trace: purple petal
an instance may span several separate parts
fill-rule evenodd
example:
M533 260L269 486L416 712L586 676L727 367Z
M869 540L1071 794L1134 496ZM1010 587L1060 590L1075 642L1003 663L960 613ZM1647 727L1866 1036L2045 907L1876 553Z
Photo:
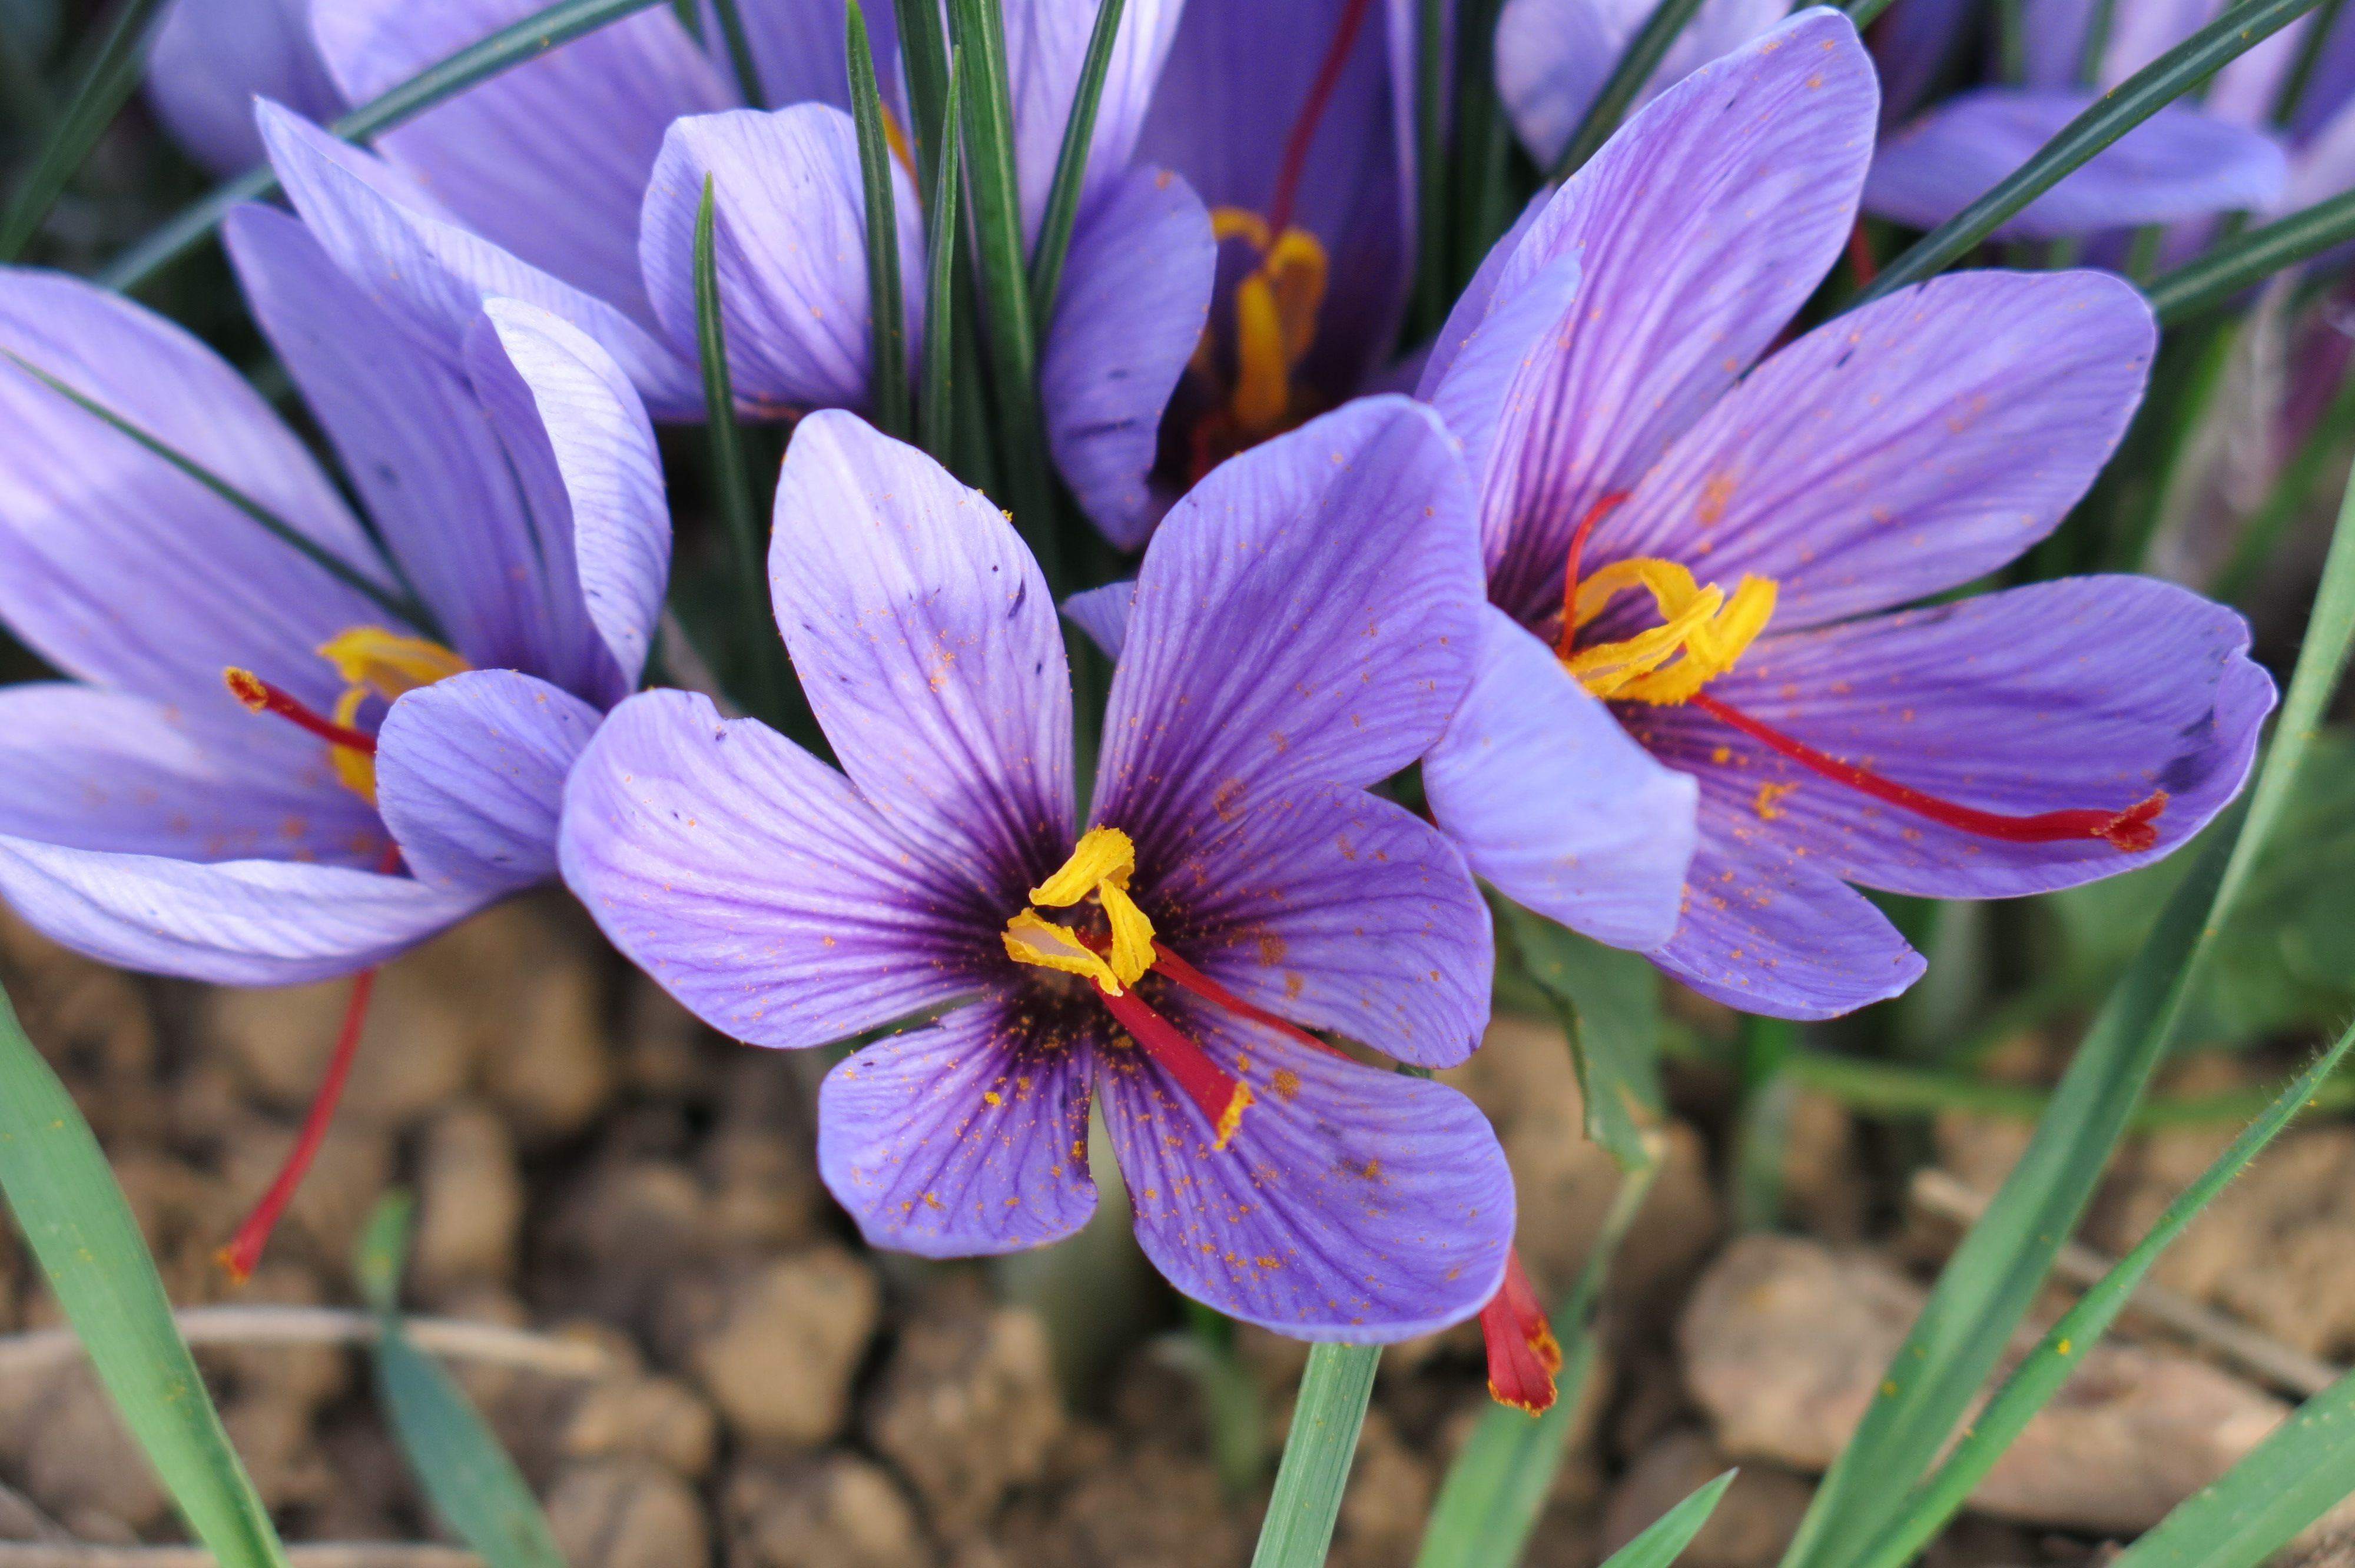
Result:
M1497 91L1522 143L1541 168L1554 164L1636 34L1657 6L1657 0L1506 0L1496 23L1495 70ZM1705 0L1638 92L1635 104L1643 104L1703 64L1768 31L1790 13L1783 0Z
M1595 566L1629 556L1667 556L1730 588L1747 571L1779 581L1773 629L1785 631L1908 602L1971 580L2007 563L2056 526L2097 475L2137 407L2155 346L2156 326L2141 293L2110 273L1974 271L1943 276L1835 320L1774 355L1682 437L1624 505L1597 524L1583 558Z
M598 711L558 686L509 670L468 672L408 694L394 704L379 732L376 771L379 808L414 876L429 885L503 894L556 874L558 826L565 777L602 720Z
M1012 99L1016 169L1021 196L1026 248L1034 243L1059 161L1060 147L1096 16L1096 6L1055 0L1011 0L1004 8L1005 45ZM1126 172L1146 113L1176 32L1185 0L1138 0L1124 9L1102 90L1082 192L1081 211L1089 210Z
M1902 10L1889 10L1870 31L1870 47L1881 78L1883 125L1893 125L1914 111L1934 87L1974 8L1971 0L1915 0ZM2041 23L2031 21L2026 30L2032 72L2046 35ZM2087 0L2060 0L2062 5L2083 5ZM2038 0L2030 0L2032 16Z
M2139 0L2134 5L2115 7L2108 16L2105 43L2093 87L2105 91L2114 88L2211 20L2224 8L2222 0ZM2200 98L2203 112L2234 124L2259 126L2267 123L2283 79L2302 48L2312 21L2303 16L2234 58L2203 86ZM2030 0L2025 20L2026 85L2034 88L2075 88L2092 0ZM2301 97L2301 105L2312 105L2319 77Z
M616 946L714 1028L755 1044L793 1048L823 1044L901 1018L974 990L1005 909L981 904L921 846L903 842L843 777L754 720L724 721L701 695L667 690L641 694L614 709L575 766L567 788L559 843L564 878Z
M1209 1121L1140 1049L1117 1039L1098 1053L1096 1086L1135 1214L1135 1233L1147 1255L1178 1290L1236 1318L1295 1338L1344 1342L1388 1342L1438 1330L1475 1314L1497 1290L1514 1230L1512 1180L1486 1118L1452 1087L1377 1070L1215 1011L1180 1002L1167 1015L1220 1065L1242 1079L1255 1097L1225 1150L1213 1150Z
M1959 805L2016 816L2076 809L2124 810L2159 789L2168 792L2154 850L2129 854L2096 839L2020 844L1966 832L1868 797L1785 759L1695 708L1650 710L1642 720L1657 756L1702 778L1704 817L1732 822L1756 856L1781 857L1869 885L1937 897L2008 896L2073 885L2150 863L2185 842L2240 789L2274 694L2270 679L2247 659L2248 629L2238 614L2168 583L2131 576L2049 581L1921 610L1762 641L1734 673L1710 684L1710 695L1817 749Z
M1399 1060L1432 1067L1453 1066L1471 1054L1487 1021L1495 957L1488 913L1463 858L1445 836L1397 804L1357 790L1313 786L1242 810L1232 822L1185 847L1182 859L1139 864L1146 886L1167 890L1172 913L1160 935L1175 950L1240 996L1295 1022L1344 1033Z
M1468 679L1481 599L1468 488L1452 443L1430 409L1400 397L1359 400L1221 464L1168 514L1143 562L1125 652L1113 681L1096 795L1098 818L1146 841L1173 845L1243 801L1307 783L1369 786L1415 758L1442 731Z
M1718 811L1705 790L1700 846L1691 863L1685 916L1670 943L1649 955L1658 966L1693 990L1744 1012L1800 1020L1828 1019L1902 993L1927 967L1872 903L1825 868L1784 857Z
M1135 581L1128 578L1071 595L1064 600L1061 609L1063 616L1081 628L1107 657L1117 663L1124 649L1135 597Z
M1572 679L1544 643L1492 608L1484 616L1476 674L1446 733L1423 761L1423 779L1434 819L1462 849L1473 871L1519 904L1595 938L1623 948L1648 949L1668 939L1676 927L1687 866L1694 852L1696 788L1690 779L1653 761L1626 734L1609 710Z
M1040 392L1051 451L1083 510L1123 549L1140 548L1160 513L1147 479L1156 463L1162 412L1203 331L1215 277L1217 255L1207 214L1186 182L1162 171L1139 166L1127 172L1086 214L1074 234L1058 303L1041 351Z
M1558 604L1567 541L1579 521L1604 494L1630 487L1709 406L1731 387L1815 287L1845 242L1871 148L1877 103L1870 65L1844 15L1813 8L1742 49L1694 72L1646 108L1568 183L1535 223L1497 283L1500 307L1558 256L1577 255L1584 270L1578 330L1543 344L1500 429L1481 499L1493 599L1520 620L1536 620Z
M1414 385L1414 395L1423 401L1432 401L1462 351L1489 315L1494 305L1497 289L1522 240L1549 205L1552 192L1542 190L1531 197L1509 229L1491 247L1447 315Z
M256 95L284 102L314 120L332 119L346 106L316 51L305 0L174 0L156 26L148 54L144 90L152 107L176 139L218 176L231 175L264 160L264 151L253 121L252 104Z
M1450 366L1433 389L1431 402L1462 444L1467 471L1476 474L1487 472L1498 429L1514 400L1533 395L1521 374L1532 366L1547 340L1569 329L1582 277L1578 257L1567 254L1548 264L1527 286L1472 326L1453 345Z
M859 795L902 835L936 847L998 909L993 927L1064 858L1071 838L1070 680L1052 601L1037 565L998 508L919 452L845 413L823 411L802 421L789 447L778 487L769 565L775 615L815 714Z
M495 299L485 307L508 363L528 391L566 497L575 588L621 682L608 701L636 685L665 604L672 536L660 456L645 408L623 371L594 340L545 311L514 302Z
M740 398L752 405L863 408L867 402L872 332L866 257L865 207L855 128L846 112L822 104L801 104L772 113L741 111L680 120L670 128L645 195L640 247L654 310L675 343L689 346L697 341L692 257L697 216L707 175L714 181L714 250L731 380ZM912 185L894 161L892 175L910 350L920 342L924 260L921 212Z
M1045 1044L1033 1039L1028 1021L1013 1018L993 1002L953 1012L932 1026L886 1037L847 1057L828 1074L820 1093L817 1158L824 1181L872 1246L938 1258L1000 1254L1044 1245L1078 1231L1095 1209L1097 1192L1087 1165L1089 1066L1093 1049L1086 1039Z
M75 950L119 967L222 984L283 985L330 978L380 962L481 907L481 894L432 888L408 878L346 868L271 860L240 860L201 864L161 856L103 853L0 836L0 895L33 927Z
M464 341L486 299L504 296L540 306L580 327L611 352L659 417L698 417L702 406L697 369L619 308L510 255L489 241L438 216L414 182L361 150L349 146L275 104L263 102L257 116L276 172L310 230L347 276L393 315L414 338L453 366L463 363Z
M2285 154L2270 136L2171 104L2098 154L1993 232L1996 238L2041 238L2093 234L2108 229L2175 221L2237 208L2266 209L2279 197L2288 176ZM1887 141L1875 159L1863 204L1874 215L1926 229L1953 216L2018 167L2094 101L2087 91L1985 89L1947 101Z
M814 101L848 109L846 8L842 0L762 0L738 5L765 101L774 107ZM882 94L890 101L897 87L893 65L898 50L894 5L870 3L862 7ZM702 0L703 36L719 50L724 49L716 7Z
M678 116L723 109L735 95L666 6L655 6L608 24L483 83L378 139L389 160L416 173L467 227L525 262L649 322L635 245L639 203L666 126ZM319 0L313 9L319 48L348 98L362 102L539 8L538 0Z
M0 835L77 848L206 862L237 859L280 858L374 868L388 842L373 810L332 777L322 743L274 719L248 714L194 722L185 711L125 694L67 682L0 686Z
M59 670L229 721L245 715L221 683L225 665L251 667L308 702L330 706L341 686L315 647L346 627L385 620L379 607L283 543L244 512L4 360L0 363L0 617ZM220 477L355 569L387 582L371 545L299 441L226 363L179 328L128 301L57 273L0 270L0 345L94 399Z

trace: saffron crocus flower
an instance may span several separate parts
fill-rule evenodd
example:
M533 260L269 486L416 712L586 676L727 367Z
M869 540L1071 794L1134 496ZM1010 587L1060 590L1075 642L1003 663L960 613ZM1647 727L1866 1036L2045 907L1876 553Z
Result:
M1391 1340L1471 1317L1497 1291L1515 1213L1502 1150L1475 1107L1444 1086L1359 1065L1302 1032L1328 1028L1425 1066L1462 1061L1485 1022L1493 951L1484 905L1453 845L1412 814L1364 791L1429 744L1461 693L1480 593L1467 491L1452 445L1427 411L1393 397L1353 405L1226 465L1175 507L1147 551L1110 699L1089 827L1075 832L1064 651L1042 576L996 508L917 452L837 412L814 414L794 433L778 493L770 567L777 620L840 773L751 720L724 721L700 696L657 691L623 703L587 748L568 789L561 844L566 878L617 945L713 1026L758 1045L808 1048L933 1013L856 1052L829 1073L818 1102L820 1173L873 1245L936 1256L1007 1253L1070 1234L1095 1206L1087 1153L1090 1100L1100 1097L1146 1253L1178 1288L1234 1316L1315 1340Z
M217 175L231 175L262 161L263 152L250 108L256 95L284 102L314 119L330 120L347 107L312 37L309 0L172 0L156 26L147 55L144 93L161 122L194 158Z
M466 377L417 353L282 213L250 207L229 215L227 241L255 313L369 508L374 533L363 528L292 433L216 355L163 319L73 279L16 269L0 273L0 405L13 436L0 451L0 619L69 680L0 690L0 895L52 938L113 964L226 983L276 985L368 967L552 868L561 774L606 707L634 686L667 572L668 526L650 429L617 370L582 334L528 307L496 304L473 337ZM27 366L107 408L273 515L293 541L56 390Z
M1678 921L1651 956L1687 985L1754 1012L1822 1018L1903 991L1923 961L1850 883L1933 897L2002 896L2064 886L2147 864L2195 833L2243 782L2272 692L2238 616L2173 586L2137 577L2072 577L1904 611L1999 567L2057 524L2105 461L2140 396L2156 330L2140 295L2106 273L1974 271L1937 279L1836 319L1753 366L1840 253L1870 154L1877 103L1871 69L1845 16L1816 9L1685 79L1641 112L1490 260L1443 335L1426 386L1474 461L1495 620L1471 696L1423 769L1432 805L1477 872L1535 909L1556 913L1529 867L1560 823L1546 791L1601 726L1614 724L1700 788L1699 833Z

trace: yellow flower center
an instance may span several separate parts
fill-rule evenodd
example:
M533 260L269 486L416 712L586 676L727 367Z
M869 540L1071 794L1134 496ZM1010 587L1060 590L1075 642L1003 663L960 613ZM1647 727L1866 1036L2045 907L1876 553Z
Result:
M1328 256L1316 237L1291 226L1273 235L1261 215L1240 207L1220 207L1210 214L1215 239L1243 238L1261 257L1261 265L1240 282L1234 295L1237 372L1227 409L1241 435L1253 440L1266 437L1289 423L1293 406L1292 374L1314 344L1316 320L1327 287ZM1197 350L1198 368L1208 369L1209 336Z
M1111 935L1107 950L1099 954L1074 929L1050 922L1028 906L1009 918L1002 937L1006 950L1016 962L1081 975L1095 981L1110 995L1118 996L1154 966L1154 928L1150 920L1126 892L1135 868L1135 849L1127 834L1114 828L1096 827L1083 835L1062 867L1028 895L1034 905L1067 909L1093 894L1109 920Z
M1717 585L1700 586L1685 566L1657 557L1636 557L1612 563L1574 586L1572 617L1561 636L1563 666L1590 692L1602 698L1675 706L1691 700L1711 679L1729 672L1768 624L1777 602L1778 586L1774 580L1744 574L1730 597ZM1575 632L1595 620L1620 592L1638 588L1650 591L1663 624L1623 639L1580 649L1573 646Z
M371 626L350 627L316 649L347 684L333 710L332 723L346 729L353 728L362 705L371 694L390 702L407 693L473 669L463 657L436 642ZM374 754L348 747L330 746L330 759L339 781L373 805L377 800Z

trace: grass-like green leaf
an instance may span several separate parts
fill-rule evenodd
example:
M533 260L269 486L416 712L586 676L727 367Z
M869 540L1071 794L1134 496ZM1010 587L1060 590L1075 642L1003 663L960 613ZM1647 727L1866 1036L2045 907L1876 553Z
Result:
M2248 0L2233 6L2099 99L2012 173L1889 264L1855 302L1861 304L1932 277L1957 260L2038 196L2170 102L2196 90L2223 66L2315 7L2320 0Z
M500 73L565 43L665 0L560 0L454 53L331 123L328 129L346 141L364 142ZM204 240L237 203L268 196L278 187L275 175L267 165L259 165L224 183L156 228L95 276L99 285L122 291L131 290Z
M1445 88L1447 7L1444 0L1416 0L1415 139L1416 143L1416 281L1408 341L1417 341L1439 330L1449 307L1448 122Z
M265 1508L233 1450L195 1363L173 1320L171 1307L132 1213L85 1119L55 1074L29 1042L4 992L0 994L0 1186L48 1283L128 1427L166 1487L189 1531L225 1568L285 1568L286 1559Z
M2232 299L2245 289L2283 270L2355 238L2355 192L2350 190L2212 247L2200 257L2153 280L2144 290L2163 326L2176 326Z
M953 56L943 114L939 161L928 211L927 314L916 415L918 443L943 466L953 466L955 423L955 375L958 313L959 197L962 164L959 134L959 70Z
M891 154L887 139L869 37L858 0L846 0L846 50L852 117L855 123L862 175L871 328L870 397L874 424L884 433L903 440L911 434L907 375L908 359Z
M1611 948L1498 897L1493 900L1503 931L1514 944L1526 971L1551 1002L1571 1042L1583 1098L1586 1136L1612 1155L1624 1171L1648 1164L1645 1133L1663 1121L1665 1102L1659 1074L1660 1007L1658 973L1643 956Z
M1313 1346L1300 1383L1296 1403L1273 1489L1251 1568L1319 1568L1325 1563L1382 1350L1382 1346L1319 1343Z
M18 184L0 222L0 263L18 259L71 177L140 81L149 26L159 7L160 0L123 0L78 76L71 101L55 123L37 157Z
M1604 1562L1601 1568L1668 1568L1705 1525L1736 1474L1729 1470L1690 1495Z
M2298 52L2289 70L2284 74L2272 108L2271 118L2275 126L2286 127L2291 123L2313 79L2326 46L2329 40L2346 0L2324 0L2299 45Z
M2289 1543L2292 1538L2355 1489L2355 1373L2350 1373L2310 1399L2220 1478L2185 1500L2113 1562L2110 1568L2256 1568Z
M1548 178L1556 183L1566 180L1598 152L1621 123L1645 82L1654 74L1676 40L1700 8L1701 0L1661 0L1625 49L1565 147L1550 170Z
M715 8L734 78L746 102L754 108L765 110L771 107L743 23L737 0L713 0Z
M1041 327L1051 320L1071 239L1108 67L1124 8L1124 0L1099 0L1097 15L1077 84L1030 266L1031 316Z
M1886 10L1891 0L1849 0L1843 7L1859 32L1868 26Z
M355 1273L379 1324L374 1351L377 1385L408 1463L437 1511L490 1568L567 1568L539 1504L520 1473L448 1371L409 1340L398 1310L399 1284L405 1259L413 1205L407 1194L395 1192L381 1200L364 1229L355 1258Z
M1913 1496L1859 1563L1859 1568L1903 1568L1964 1505L1969 1495L2033 1416L2053 1398L2128 1302L2162 1252L2294 1118L2355 1044L2355 1029L2350 1029L2229 1146L2197 1181L2177 1196L2137 1245L2062 1315L1972 1422L1950 1457Z
M893 0L903 78L909 97L920 193L929 194L936 188L937 169L944 142L953 70L941 9L937 0Z

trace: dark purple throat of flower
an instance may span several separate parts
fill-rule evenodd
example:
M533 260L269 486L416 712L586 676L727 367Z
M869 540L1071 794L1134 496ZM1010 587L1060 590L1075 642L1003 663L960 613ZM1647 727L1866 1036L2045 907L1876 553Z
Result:
M1810 771L1879 801L1975 836L2013 843L2100 840L2126 853L2152 849L2169 794L2158 789L2124 808L2077 808L2021 816L1980 810L1930 794L1831 756L1765 724L1704 691L1708 683L1729 672L1770 622L1780 589L1774 580L1744 574L1731 595L1715 584L1698 584L1686 566L1656 556L1616 560L1586 577L1580 574L1585 545L1597 521L1626 499L1626 491L1599 498L1574 529L1567 557L1557 657L1588 691L1606 701L1670 706L1689 705ZM1639 588L1651 593L1661 624L1623 638L1581 645L1580 636L1621 592ZM1770 796L1762 795L1759 810L1768 816Z

